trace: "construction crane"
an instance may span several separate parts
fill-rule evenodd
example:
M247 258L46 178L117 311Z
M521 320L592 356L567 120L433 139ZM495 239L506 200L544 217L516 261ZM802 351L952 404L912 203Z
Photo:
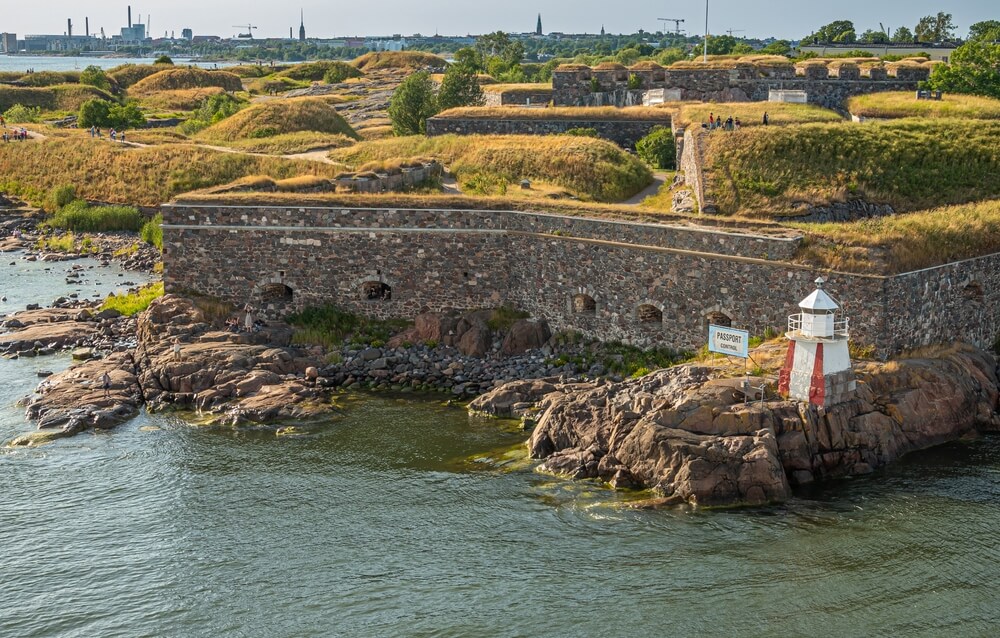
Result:
M729 29L725 31L727 32L730 37L732 37L734 33L744 32L746 30L738 29Z
M239 33L236 38L243 39L253 39L252 31L259 28L248 23L248 25L233 25L233 28L246 29L247 33Z
M679 37L681 32L680 28L680 24L685 22L685 19L658 18L658 20L664 23L663 26L664 30L666 30L666 22L674 22L676 31L675 32L677 37Z

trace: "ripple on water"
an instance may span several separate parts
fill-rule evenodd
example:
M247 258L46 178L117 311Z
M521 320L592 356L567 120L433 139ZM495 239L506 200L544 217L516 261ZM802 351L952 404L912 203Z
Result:
M576 483L465 460L511 447L521 437L440 405L371 398L308 437L287 439L268 433L195 428L171 416L146 415L110 433L88 434L43 448L0 454L0 557L5 595L0 597L0 636L232 635L302 636L311 635L662 635L665 626L675 635L801 635L830 633L907 635L987 634L1000 619L993 586L1000 562L993 532L1000 520L997 509L999 440L986 439L919 456L874 477L841 482L804 494L783 507L740 510L631 510L625 497L590 483ZM23 362L0 362L0 425L6 435L25 428L11 382L30 369Z

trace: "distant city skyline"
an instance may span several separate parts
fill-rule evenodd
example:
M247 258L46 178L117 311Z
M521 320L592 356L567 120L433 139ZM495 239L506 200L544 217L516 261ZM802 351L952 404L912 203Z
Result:
M598 33L603 26L608 33L656 32L664 28L659 18L685 19L683 27L690 35L704 32L704 4L700 2L668 2L648 0L634 0L609 8L607 1L577 0L571 4L546 0L508 0L503 3L472 4L466 0L437 0L421 3L410 0L379 0L378 4L362 3L333 6L326 0L305 0L258 6L241 0L174 0L131 4L133 19L150 25L150 37L162 37L165 31L179 37L182 29L191 27L196 35L235 36L241 29L232 25L253 23L257 39L287 37L291 26L297 34L301 8L309 38L324 38L370 35L465 35L500 31L534 33L537 15L541 13L544 32ZM972 23L1000 17L994 0L968 0L946 3L939 0L885 0L876 4L865 0L850 0L804 9L802 1L774 0L762 4L732 0L711 0L710 32L718 35L732 29L740 37L798 39L824 24L840 19L853 20L859 34L867 29L879 29L880 22L889 30L904 26L912 29L921 16L945 11L953 14L959 37L964 37ZM128 2L46 0L44 9L9 11L0 16L0 32L24 34L60 34L66 31L66 18L73 18L74 34L82 34L86 17L93 33L117 34L126 21ZM668 22L667 31L673 31L674 23Z

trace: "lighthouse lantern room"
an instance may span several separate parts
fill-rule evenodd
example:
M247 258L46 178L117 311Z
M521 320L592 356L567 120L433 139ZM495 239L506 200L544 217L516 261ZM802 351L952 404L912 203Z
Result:
M838 317L837 311L841 308L823 288L825 281L822 277L816 280L816 290L799 303L800 313L789 316L787 337L790 341L785 363L779 375L779 392L787 398L807 402L820 407L825 407L849 400L855 395L856 381L851 364L848 344L849 338L849 319Z

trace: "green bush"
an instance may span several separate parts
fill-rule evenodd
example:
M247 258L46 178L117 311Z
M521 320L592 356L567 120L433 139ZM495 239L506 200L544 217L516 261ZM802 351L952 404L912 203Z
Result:
M163 245L163 237L162 224L163 220L162 213L158 213L154 218L143 225L140 231L140 236L143 241L154 246L162 251Z
M429 73L421 71L407 77L394 92L388 108L388 116L392 122L393 132L398 136L413 135L421 135L425 132L426 120L437 112L437 103Z
M96 87L109 92L112 88L110 80L102 68L92 65L85 68L80 77L80 84L88 85Z
M656 126L650 134L639 140L636 144L636 150L639 157L649 165L659 169L672 169L676 167L676 143L670 128Z
M47 226L80 232L96 232L139 231L143 226L144 218L137 208L126 206L91 206L82 200L76 200L58 210L53 217L46 221Z
M278 134L279 130L275 127L262 127L255 130L251 131L247 137L250 139L259 139L272 137Z
M157 64L174 65L173 61L168 55L164 54L157 57L153 64Z
M39 122L41 111L41 107L31 107L20 104L16 104L6 111L3 116L6 121L13 123L30 123Z
M642 88L642 77L637 74L630 74L628 78L627 87L631 90L637 90Z
M401 320L392 320L382 321L359 316L332 306L325 306L320 308L312 307L290 316L286 321L295 328L293 345L321 345L329 349L335 349L347 342L366 345L382 344L387 341L395 334L409 326L408 322Z
M206 98L188 121L181 125L180 130L186 135L192 135L235 114L247 105L247 102L226 93L220 93Z
M595 128L577 127L566 130L563 134L571 136L586 137L597 138L600 136Z
M74 186L70 185L62 185L53 188L49 196L49 204L48 208L51 210L58 210L68 205L77 199Z
M125 104L114 104L100 99L90 99L81 106L78 116L78 126L82 128L98 127L102 128L131 129L143 126L146 122L146 118L136 104L132 102Z

